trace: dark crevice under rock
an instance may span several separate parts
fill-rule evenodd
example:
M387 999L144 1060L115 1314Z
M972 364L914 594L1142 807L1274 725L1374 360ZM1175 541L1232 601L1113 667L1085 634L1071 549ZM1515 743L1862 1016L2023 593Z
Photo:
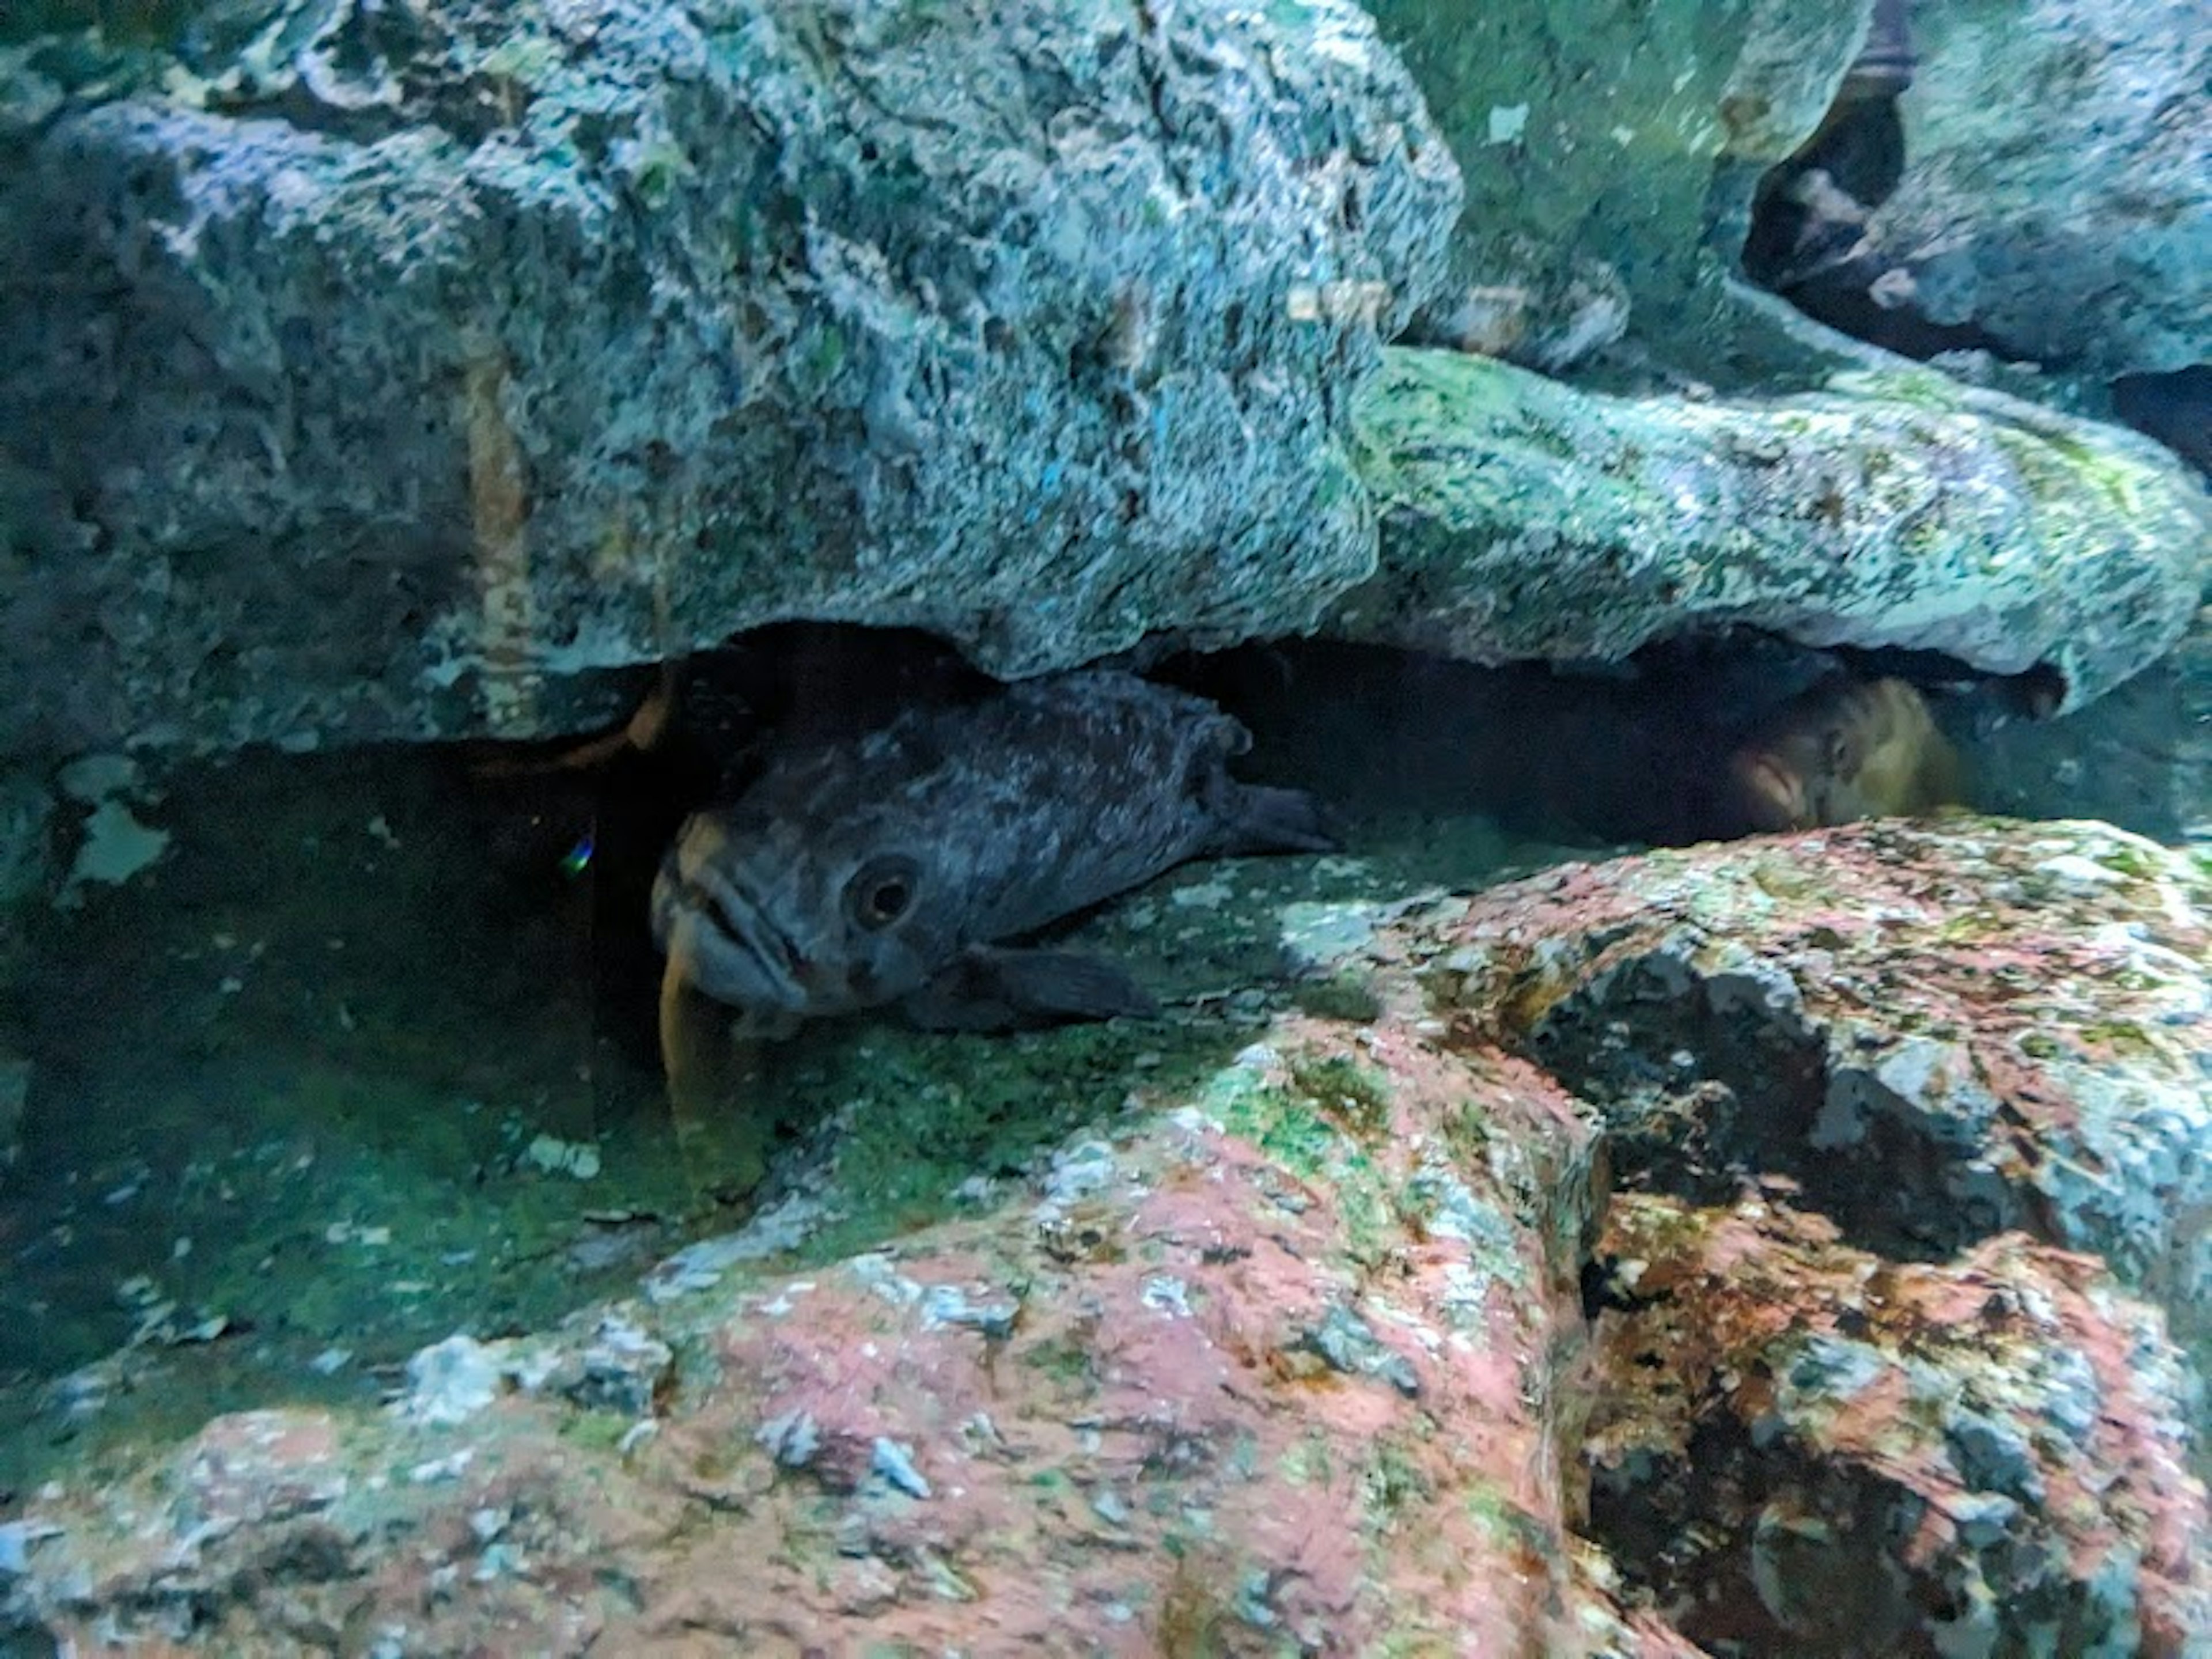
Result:
M1916 1534L1929 1516L1926 1502L1866 1465L1809 1456L1725 1420L1705 1424L1692 1437L1686 1456L1596 1472L1591 1495L1591 1531L1632 1580L1668 1612L1675 1630L1720 1659L1785 1654L1821 1659L1945 1659L1942 1627L1971 1629L1985 1609L1975 1602L1996 1592L2010 1641L1996 1651L2027 1653L2036 1638L2051 1644L2039 1650L2071 1655L2120 1651L2130 1609L2100 1602L2094 1589L2039 1560L2040 1552L2001 1527L1938 1552L1916 1551Z
M1632 1579L1668 1609L1680 1634L1717 1656L1799 1654L1808 1659L1838 1659L1853 1655L1935 1656L1932 1647L1912 1645L1917 1601L1940 1605L1940 1589L1917 1582L1893 1554L1921 1506L1911 1495L1854 1471L1778 1448L1757 1446L1752 1435L1732 1423L1708 1424L1697 1430L1685 1458L1643 1461L1594 1474L1589 1529ZM1777 1552L1768 1506L1788 1516L1785 1548ZM1663 1369L1676 1362L1666 1353L1654 1353L1651 1363Z

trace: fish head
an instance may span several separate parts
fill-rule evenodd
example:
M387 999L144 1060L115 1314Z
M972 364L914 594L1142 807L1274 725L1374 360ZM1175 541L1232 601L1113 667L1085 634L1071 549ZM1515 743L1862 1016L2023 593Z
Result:
M1793 757L1779 745L1765 744L1741 750L1731 758L1730 771L1735 801L1753 833L1772 833L1811 828L1814 821L1807 775Z
M1829 678L1783 706L1730 757L1729 772L1736 805L1753 833L1804 830L1848 821L1850 812L1839 817L1839 797L1863 764L1864 735L1855 711L1854 690L1848 683Z
M796 823L709 811L687 819L664 859L653 890L654 937L675 971L700 993L771 1023L830 1015L890 1002L919 988L958 952L962 913L954 881L927 845L884 825L809 836Z
M1955 798L1959 788L1957 760L1917 687L1898 678L1865 682L1841 678L1825 682L1785 707L1778 717L1731 757L1731 773L1738 801L1755 831L1831 828L1867 818L1923 812Z

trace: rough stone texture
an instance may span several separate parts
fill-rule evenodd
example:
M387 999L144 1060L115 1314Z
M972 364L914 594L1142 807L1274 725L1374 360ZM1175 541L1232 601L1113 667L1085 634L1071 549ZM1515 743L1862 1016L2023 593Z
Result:
M2059 720L2027 722L1980 707L1961 736L1976 805L2010 817L2098 817L2163 841L2212 848L2212 603L2203 606L2177 649L2092 709Z
M1159 10L1123 0L921 4L331 7L291 0L196 25L167 58L102 58L80 40L30 45L0 62L0 629L12 668L0 750L166 738L202 745L549 729L578 718L549 677L641 659L794 614L938 629L995 670L1021 672L1095 657L1166 623L1229 635L1297 629L1372 561L1373 527L1346 454L1350 395L1437 275L1460 183L1410 80L1352 4Z
M1646 855L1503 889L1474 903L1443 996L1465 1009L1468 1034L1529 1054L1606 1115L1623 1141L1615 1156L1649 1168L1668 1190L1713 1197L1748 1169L1790 1176L1851 1243L1895 1256L1942 1258L2011 1229L2102 1258L2122 1279L2161 1304L2183 1341L2212 1358L2212 860L2089 822L2017 825L1962 817L1934 827L1875 823L1814 836Z
M1525 1065L1424 1052L1401 1021L1352 1055L1343 1030L1291 1026L1222 1073L1195 1105L1117 1138L1066 1145L1008 1202L823 1270L737 1285L742 1247L700 1246L664 1264L619 1322L631 1351L665 1340L681 1356L673 1382L630 1393L579 1394L611 1322L586 1316L554 1336L480 1346L456 1338L386 1421L279 1413L222 1419L140 1480L38 1512L67 1531L33 1546L16 1607L82 1640L100 1623L242 1654L364 1630L410 1655L481 1652L487 1631L571 1652L792 1654L866 1640L914 1648L1152 1654L1282 1645L1294 1651L1370 1652L1390 1640L1512 1650L1541 1632L1544 1651L1649 1652L1583 1580L1559 1528L1565 1450L1552 1438L1559 1347L1575 1318L1574 1262L1591 1201L1589 1133L1556 1089ZM1312 1079L1342 1075L1351 1092L1314 1095Z
M1790 154L1815 127L1866 31L1869 0L1757 0L1745 6L1648 6L1609 0L1566 8L1537 0L1469 5L1453 0L1378 0L1370 9L1422 86L1467 179L1467 197L1453 250L1453 283L1422 316L1419 330L1545 368L1565 367L1630 327L1643 343L1708 365L1719 321L1735 307L1718 279L1734 254L1756 177Z
M1600 1321L1601 1407L1589 1428L1593 1528L1680 1616L1683 1632L1709 1649L1765 1654L2177 1656L2199 1651L2212 1622L2212 1582L2202 1563L2203 1499L2182 1461L2203 1400L2179 1372L2155 1315L2113 1294L2092 1262L2005 1235L1945 1265L1893 1264L1838 1243L1830 1225L1755 1197L1711 1212L1646 1195L1618 1202L1598 1248L1612 1274L1613 1316Z
M554 732L606 720L618 691L595 673L793 614L934 628L1002 673L1073 665L1160 633L1197 644L1326 629L1472 656L1608 657L1697 623L1753 623L1812 643L1929 647L1995 673L2051 665L2078 706L2170 643L2204 568L2204 502L2136 444L1929 377L1766 409L1677 401L1591 403L1486 365L1401 356L1374 394L1375 343L1439 292L1458 174L1407 76L1349 5L1186 15L1089 0L992 11L836 7L800 26L757 0L595 15L477 5L374 11L269 3L190 26L166 54L98 54L77 40L11 48L0 90L0 630L14 671L0 752ZM1802 135L1860 38L1863 9L1765 0L1741 13L1610 10L1577 31L1514 10L1395 18L1480 176L1460 232L1535 258L1536 313L1492 316L1541 362L1565 361L1626 295L1656 307L1653 339L1759 311L1714 276L1693 229ZM1635 94L1615 108L1589 96L1599 63ZM1604 106L1628 138L1579 131ZM1391 522L1376 576L1375 493ZM1351 458L1364 385L1364 479Z
M740 1236L696 1244L648 1273L640 1297L535 1337L439 1344L387 1413L270 1412L225 1417L122 1480L64 1484L0 1522L9 1616L79 1644L142 1633L197 1651L764 1653L901 1648L1124 1653L1455 1651L1689 1656L1723 1615L1786 1630L1793 1653L1934 1655L1954 1636L2060 1634L2059 1651L2195 1655L2212 1640L2203 1488L2185 1468L2200 1399L2154 1312L2067 1246L2113 1248L2122 1273L2200 1313L2205 1286L2158 1275L2204 1202L2212 1132L2197 1067L2212 1016L2212 869L2097 827L1962 822L1882 827L1569 868L1468 900L1433 896L1341 915L1324 970L1365 987L1358 1013L1277 1015L1257 1042L1190 1085L1145 1085L1114 1121L1046 1148L1016 1178L975 1178L968 1212L805 1269L775 1264L830 1207L800 1185ZM1605 1167L1625 1186L1599 1233ZM1699 1482L1663 1479L1687 1447Z
M1900 185L1875 212L1866 230L1884 262L1911 276L1909 305L1933 322L1980 328L2010 354L2105 374L2174 372L2212 360L2212 39L2201 0L2147 0L2120 8L2082 0L1925 0L1912 13L1920 67L1903 101L1907 163Z
M2067 708L2091 701L2165 653L2184 632L2212 569L2212 501L2188 470L2148 440L1917 371L1838 376L1826 392L1764 403L1616 399L1575 392L1505 364L1449 353L1396 349L1363 399L1364 471L1383 514L1383 559L1375 579L1340 604L1327 626L1336 634L1477 659L1619 658L1647 641L1702 625L1751 624L1813 646L1894 647L1942 652L1980 671L2010 675L2045 665L2063 678Z

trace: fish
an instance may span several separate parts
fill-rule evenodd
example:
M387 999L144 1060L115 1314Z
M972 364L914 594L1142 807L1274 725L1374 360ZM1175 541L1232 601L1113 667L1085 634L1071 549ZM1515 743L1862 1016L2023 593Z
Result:
M1891 676L1871 680L1837 675L1789 701L1761 724L1731 753L1728 770L1734 807L1751 834L1840 826L1869 817L1923 815L1962 800L1962 769L1957 753L1936 726L1925 698L1911 682Z
M1251 744L1247 728L1208 700L1113 669L1091 669L1015 683L964 702L915 705L860 736L799 744L776 754L734 801L695 813L683 823L659 866L650 903L653 938L665 957L663 1039L679 1054L696 1046L683 1029L687 1000L702 996L735 1012L741 1036L779 1038L809 1021L886 1008L928 1030L985 1030L1154 1012L1155 1001L1122 966L1025 939L1198 857L1334 851L1339 843L1311 793L1237 781L1226 764Z

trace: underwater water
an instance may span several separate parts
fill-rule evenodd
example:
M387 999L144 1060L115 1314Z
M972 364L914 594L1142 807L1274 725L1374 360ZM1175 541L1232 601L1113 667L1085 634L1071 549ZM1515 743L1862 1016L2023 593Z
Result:
M2212 1628L2212 27L2202 1L1903 0L1149 7L738 1L618 6L42 1L0 14L0 1653L661 1653L2197 1655Z

